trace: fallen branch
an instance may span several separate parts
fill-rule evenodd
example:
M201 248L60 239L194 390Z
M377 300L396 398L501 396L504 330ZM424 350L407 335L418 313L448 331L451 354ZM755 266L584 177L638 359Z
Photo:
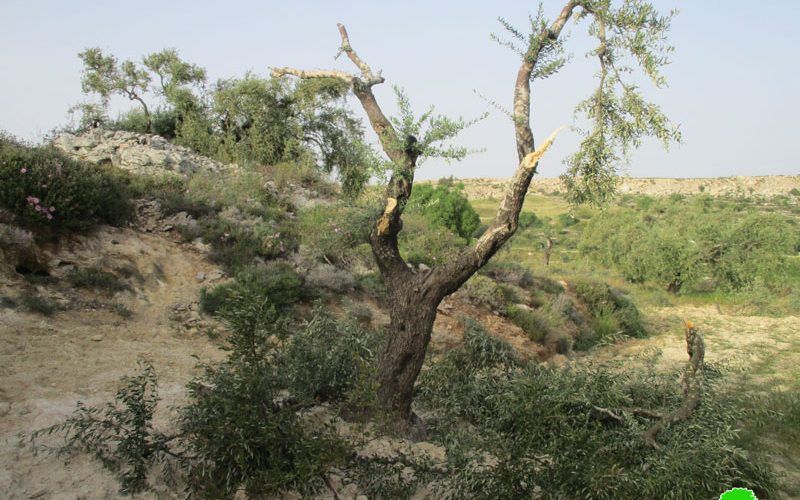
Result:
M668 415L647 430L644 435L645 441L656 449L660 448L656 440L657 434L671 425L687 420L699 405L702 392L704 352L705 348L703 338L694 327L691 322L686 322L686 341L689 358L683 377L683 384L684 400L681 406L674 412Z

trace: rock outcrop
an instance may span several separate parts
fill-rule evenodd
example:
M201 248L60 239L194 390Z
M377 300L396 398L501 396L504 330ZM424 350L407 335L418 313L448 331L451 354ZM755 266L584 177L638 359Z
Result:
M73 158L100 164L106 163L138 174L153 175L189 175L203 170L215 172L237 168L232 164L226 165L198 154L187 148L172 144L160 136L134 133L125 131L112 131L100 129L93 129L79 135L64 133L56 138L52 144Z

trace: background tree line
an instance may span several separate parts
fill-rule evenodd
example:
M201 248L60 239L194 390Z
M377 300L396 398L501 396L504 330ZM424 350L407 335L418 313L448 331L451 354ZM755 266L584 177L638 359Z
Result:
M283 78L260 77L250 72L240 78L230 78L208 83L205 69L182 60L174 48L144 56L140 64L130 60L122 61L98 48L89 48L78 54L84 65L82 88L86 94L96 96L99 100L82 103L73 108L81 113L79 128L83 129L101 125L106 128L158 134L176 144L188 147L199 153L226 163L273 165L288 162L312 165L327 174L336 173L345 195L357 195L382 163L365 141L361 122L344 105L349 86L335 78L293 82ZM111 96L122 96L138 104L114 120L108 117Z

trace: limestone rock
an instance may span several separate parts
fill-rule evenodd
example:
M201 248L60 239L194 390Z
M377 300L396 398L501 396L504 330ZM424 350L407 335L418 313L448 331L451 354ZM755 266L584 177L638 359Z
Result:
M220 172L224 170L235 169L235 165L226 165L195 153L187 148L172 144L160 136L121 131L111 131L100 129L92 129L80 135L65 133L55 138L53 145L75 159L96 163L109 163L113 166L139 174L183 176L201 171Z

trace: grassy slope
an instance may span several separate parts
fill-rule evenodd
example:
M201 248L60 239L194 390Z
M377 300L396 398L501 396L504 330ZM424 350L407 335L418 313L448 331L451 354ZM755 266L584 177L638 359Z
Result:
M585 259L570 244L576 242L593 210L581 207L572 210L581 221L558 234L549 269L543 265L541 246L545 229L537 228L521 231L512 241L509 249L504 249L494 258L528 264L534 272L565 280L590 275L628 290L643 309L651 328L652 336L647 339L633 339L604 353L595 351L592 355L633 357L645 350L655 347L661 349L666 364L684 363L685 355L682 344L682 320L690 319L699 325L706 338L709 361L732 365L731 383L740 391L752 394L754 403L766 405L775 411L774 420L764 428L754 427L743 432L742 439L746 447L768 447L775 460L775 467L786 474L784 492L787 498L794 498L793 492L800 492L800 431L796 418L800 417L800 316L775 311L768 317L745 315L754 301L748 295L732 296L717 292L673 296L653 284L633 285L626 283L614 270L602 269ZM561 196L530 194L522 211L532 211L540 218L550 218L550 229L558 232L557 215L570 212L570 205ZM478 212L484 224L490 221L499 206L499 199L474 199L470 202ZM800 283L800 257L794 256L789 274ZM800 222L800 217L793 210L793 214Z

